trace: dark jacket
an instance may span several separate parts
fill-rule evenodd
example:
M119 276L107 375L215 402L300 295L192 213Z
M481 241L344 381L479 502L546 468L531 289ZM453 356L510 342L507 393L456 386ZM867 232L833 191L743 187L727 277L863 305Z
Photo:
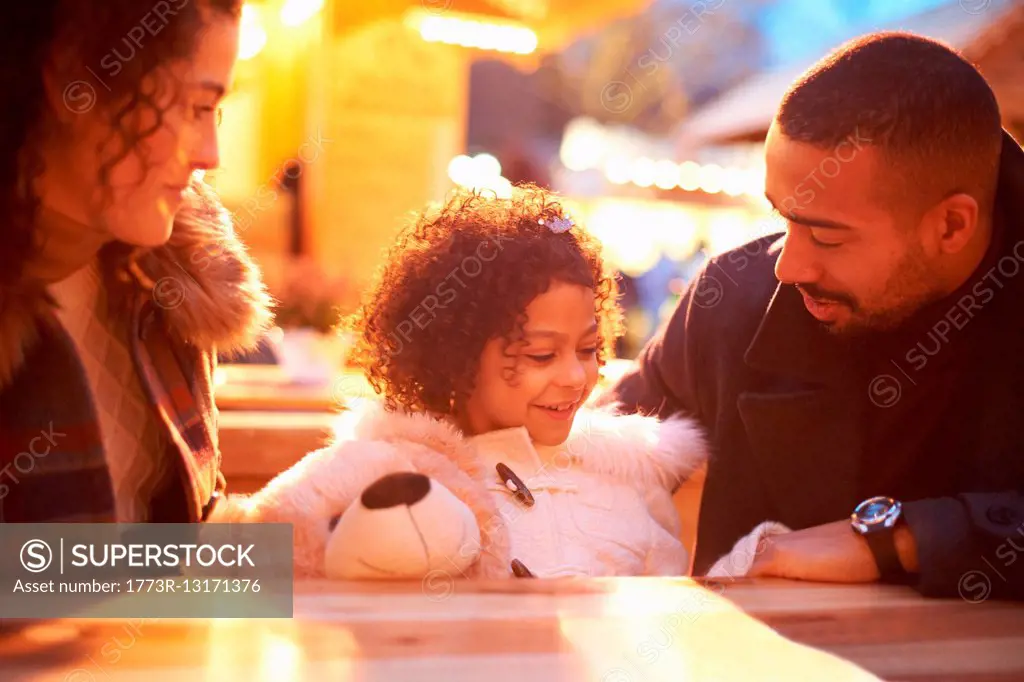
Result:
M905 517L916 541L921 570L916 586L923 594L979 600L990 597L1024 598L1024 428L1015 421L1024 417L1024 152L1008 134L1004 136L996 214L1000 234L983 265L958 293L925 309L907 329L866 353L831 337L811 318L794 287L779 284L774 274L780 235L759 239L712 259L687 290L672 317L640 354L636 366L599 400L603 403L620 401L629 409L668 415L681 410L697 417L707 430L712 448L700 513L693 573L701 575L761 521L773 520L798 530L848 518L856 504L871 493L902 498Z
M201 184L194 184L178 214L170 241L163 247L130 255L124 245L112 244L100 254L111 300L131 319L129 349L156 419L163 427L171 473L152 502L150 521L182 523L206 519L225 486L220 466L212 376L218 352L252 346L270 318L269 302L257 269L234 234L229 215ZM0 288L0 522L106 522L115 520L114 493L88 380L71 339L56 320L54 304L43 288L20 285Z

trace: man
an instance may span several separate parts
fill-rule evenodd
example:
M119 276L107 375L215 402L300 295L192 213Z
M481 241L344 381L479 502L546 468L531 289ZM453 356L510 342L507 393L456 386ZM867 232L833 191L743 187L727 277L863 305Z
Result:
M704 489L693 570L701 576L761 522L775 521L792 530L762 542L746 574L841 582L907 582L928 596L1024 597L1024 428L1016 423L1024 408L1024 151L1001 127L997 101L982 76L961 57L938 43L908 34L885 33L853 40L808 71L785 95L766 139L766 194L785 222L785 234L757 240L711 260L688 289L670 321L645 348L634 367L601 400L664 416L683 410L701 419L713 448Z

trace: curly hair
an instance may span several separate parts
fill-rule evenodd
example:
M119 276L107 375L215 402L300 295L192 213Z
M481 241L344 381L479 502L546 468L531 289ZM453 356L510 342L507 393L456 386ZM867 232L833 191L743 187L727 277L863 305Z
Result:
M60 133L58 104L51 103L44 86L44 73L51 64L56 85L62 87L63 105L68 111L103 115L113 130L117 150L104 160L98 181L109 191L109 175L112 168L138 148L162 126L164 93L154 92L145 80L162 66L192 54L211 11L239 17L243 0L158 0L154 3L140 3L135 0L30 0L4 3L0 17L0 89L10 104L0 109L0 182L0 240L5 245L0 252L0 283L17 281L24 264L38 248L33 228L39 203L33 183L45 171L41 147L46 140ZM148 108L156 113L156 124L143 130L137 125L139 111Z
M363 370L375 391L383 396L386 408L448 414L471 393L485 344L493 338L503 338L507 348L522 338L528 304L557 281L593 288L599 337L597 357L600 366L612 355L614 342L622 330L622 314L618 304L618 286L613 273L605 267L599 242L577 225L559 234L549 228L550 222L566 216L556 196L531 184L516 187L508 200L464 190L453 191L441 206L421 212L401 231L378 272L377 281L358 310L341 324L353 334L352 362ZM505 379L515 377L515 359Z

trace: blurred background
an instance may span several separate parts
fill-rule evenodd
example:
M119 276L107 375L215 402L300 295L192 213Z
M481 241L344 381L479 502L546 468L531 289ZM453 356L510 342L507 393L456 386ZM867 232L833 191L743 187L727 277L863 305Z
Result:
M573 211L605 244L609 259L622 275L629 331L617 350L623 361L633 357L671 311L680 291L708 256L777 230L763 196L763 138L783 91L805 68L844 40L875 29L905 29L946 41L980 66L999 98L1007 127L1020 137L1024 126L1024 0L254 0L245 5L236 89L226 100L221 132L222 168L207 176L235 217L238 231L264 269L269 286L280 302L278 325L260 353L234 362L271 363L277 385L319 386L320 399L337 395L337 372L344 372L345 339L328 333L337 316L352 310L379 262L379 256L407 216L459 184L506 193L513 182L532 181L562 193ZM227 397L252 406L258 382ZM221 381L235 386L261 369L253 367Z

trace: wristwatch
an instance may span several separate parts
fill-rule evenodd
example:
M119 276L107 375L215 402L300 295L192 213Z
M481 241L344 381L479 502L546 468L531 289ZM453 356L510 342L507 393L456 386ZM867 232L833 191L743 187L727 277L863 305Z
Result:
M853 530L865 538L873 554L883 582L904 584L910 581L911 576L902 566L895 543L895 530L902 521L902 504L891 497L879 496L867 499L857 505L851 516L851 525Z

